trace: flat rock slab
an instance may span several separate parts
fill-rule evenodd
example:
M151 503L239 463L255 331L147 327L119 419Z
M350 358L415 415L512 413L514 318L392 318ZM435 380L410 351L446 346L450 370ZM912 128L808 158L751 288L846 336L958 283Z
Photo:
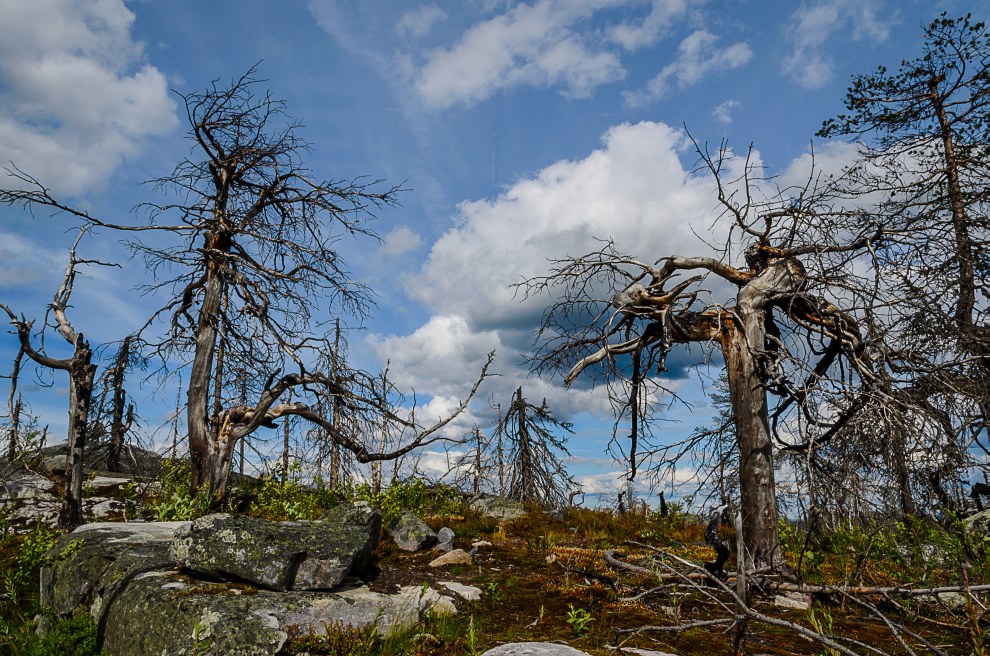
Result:
M450 565L472 565L473 561L470 555L462 549L455 549L440 556L429 563L429 567L438 567Z
M591 656L587 653L568 646L554 643L532 642L524 642L522 643L507 643L491 649L483 653L482 656Z
M462 584L458 582L439 582L440 585L464 599L470 601L475 601L481 598L482 592L479 588L472 586Z
M96 476L91 479L84 481L84 489L93 492L97 491L102 494L106 494L109 490L119 490L124 486L132 482L133 479L120 477Z
M55 483L48 479L31 473L27 473L4 483L0 484L0 498L5 500L30 499L51 495L55 490Z
M320 521L279 522L224 514L207 515L194 521L188 529L177 533L171 544L170 555L178 563L192 571L225 580L240 580L273 590L311 590L330 589L340 585L349 575L362 575L369 564L378 539L360 522L347 520L351 517L343 513Z

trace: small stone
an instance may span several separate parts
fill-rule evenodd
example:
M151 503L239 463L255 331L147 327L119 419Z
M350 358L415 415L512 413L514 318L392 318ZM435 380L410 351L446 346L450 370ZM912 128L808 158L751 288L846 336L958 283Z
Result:
M472 548L490 547L493 546L491 542L483 540L480 540L472 542Z
M969 600L967 596L958 592L941 592L936 595L937 600L948 609L955 610L966 606Z
M452 550L455 537L453 530L444 526L437 533L438 544L433 549L448 552Z
M468 553L461 549L454 549L429 563L429 567L437 567L457 564L472 565L473 561Z
M802 610L807 610L810 606L810 600L808 595L801 593L793 592L789 592L783 595L776 595L773 602L776 607L787 608Z
M439 584L443 586L452 592L464 599L470 601L475 601L481 598L482 592L479 588L462 584L457 582L440 582Z

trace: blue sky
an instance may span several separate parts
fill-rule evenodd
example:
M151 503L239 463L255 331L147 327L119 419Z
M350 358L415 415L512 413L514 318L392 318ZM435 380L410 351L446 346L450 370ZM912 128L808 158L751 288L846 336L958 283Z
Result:
M313 147L307 163L324 177L384 179L405 188L400 207L379 211L376 226L384 241L357 240L343 244L344 257L356 275L378 292L378 310L349 340L354 360L372 369L388 363L394 380L426 402L425 415L441 413L467 390L488 350L497 350L497 372L458 429L489 420L488 398L505 401L520 383L534 400L545 396L560 415L576 422L572 471L589 490L613 489L616 469L604 452L611 423L603 393L583 387L565 391L558 380L532 378L522 362L547 299L520 302L508 285L548 271L547 258L592 251L595 237L613 237L621 249L644 258L709 252L699 237L720 238L710 181L698 173L684 126L702 143L727 139L738 150L753 144L769 173L799 176L813 140L819 166L836 167L849 160L850 148L813 139L822 121L838 112L849 77L917 55L922 26L942 11L988 17L981 3L896 0L824 0L804 2L669 0L566 0L418 2L312 0L308 2L123 0L0 0L0 156L49 184L61 198L107 219L123 217L153 190L139 182L166 174L188 148L177 92L202 91L211 80L237 78L256 62L274 95L282 97ZM61 276L72 235L65 221L0 207L0 300L39 322ZM132 289L148 275L105 233L82 243L81 254L121 263L121 269L89 268L77 284L73 321L94 342L114 341L141 324L155 304ZM669 381L694 407L674 406L659 433L675 440L712 416L695 371ZM57 433L65 427L63 379L47 390L25 377L24 390L34 410ZM138 388L144 432L164 423L176 391ZM0 363L10 363L16 340L0 335ZM704 357L698 348L678 361L686 363Z

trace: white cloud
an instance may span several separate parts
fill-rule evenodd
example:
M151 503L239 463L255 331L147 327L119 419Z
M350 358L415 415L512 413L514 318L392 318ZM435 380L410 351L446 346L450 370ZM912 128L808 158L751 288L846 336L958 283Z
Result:
M403 36L409 36L415 38L421 38L428 34L435 24L446 19L447 14L435 4L430 4L409 11L402 16L396 28L398 33Z
M607 5L623 4L617 0L589 0L560 3L549 0L538 0L531 4L520 3L504 13L472 25L452 47L435 49L427 54L425 64L418 72L415 87L426 104L436 108L445 108L460 104L470 104L486 98L500 90L522 85L545 87L562 85L564 95L571 98L586 98L600 85L624 78L625 72L616 54L594 46L575 29L576 25Z
M398 226L384 236L384 242L380 248L380 252L386 255L396 256L404 254L415 250L422 245L422 239L420 235L406 226Z
M121 0L101 0L83 3L70 0L41 0L29 3L16 0L0 0L0 12L5 17L0 23L0 152L22 169L53 185L58 192L80 194L90 187L103 185L116 167L137 154L145 137L166 133L176 126L175 104L169 96L165 77L155 68L142 62L142 46L131 39L130 30L134 17Z
M717 48L718 37L705 30L697 30L679 44L677 58L661 70L647 85L646 89L634 92L625 92L624 97L631 106L641 106L664 97L668 94L673 84L680 88L696 85L709 75L737 69L747 64L754 57L750 46L744 42L738 42L723 49Z
M732 112L740 106L739 102L735 100L728 100L714 107L712 115L715 120L724 125L730 125L733 121Z
M620 250L650 261L669 254L707 255L713 253L696 235L701 235L718 244L725 234L710 231L716 203L710 179L690 172L680 161L686 147L684 133L657 122L617 125L604 134L602 147L579 160L557 162L512 186L496 199L463 202L453 220L453 226L434 244L422 271L407 282L406 292L424 303L434 315L411 335L373 335L368 343L380 359L390 358L393 378L402 386L428 390L444 398L460 397L489 350L497 350L496 370L501 374L488 382L481 397L505 402L517 385L522 385L528 398L538 403L544 396L560 417L570 417L583 411L599 418L611 416L605 390L563 389L559 381L532 378L523 360L532 347L532 334L551 298L542 297L520 302L510 285L549 271L548 259L581 255L600 246L595 238L613 238ZM465 421L466 428L488 409L476 407ZM726 178L738 177L738 160L730 160Z
M834 63L826 50L826 44L834 44L835 34L844 28L849 28L855 40L885 41L889 35L890 26L888 22L878 18L874 0L827 0L811 5L803 5L791 15L784 28L786 41L791 45L791 52L782 60L782 69L791 79L804 88L821 88L834 77Z
M611 27L607 32L610 39L616 42L629 51L635 50L641 47L655 44L670 26L674 19L681 17L686 11L688 7L688 0L652 0L651 12L639 23L631 22L624 22Z

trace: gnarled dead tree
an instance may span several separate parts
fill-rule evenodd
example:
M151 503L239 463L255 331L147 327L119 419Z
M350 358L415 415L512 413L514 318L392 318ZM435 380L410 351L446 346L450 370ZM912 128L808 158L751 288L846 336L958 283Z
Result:
M607 380L624 375L618 361L641 351L657 363L652 377L664 370L665 355L675 344L702 343L717 345L724 359L739 456L739 474L745 546L755 568L779 564L773 437L790 446L809 447L806 436L825 442L857 411L861 390L875 379L866 330L861 322L873 286L863 284L858 269L875 270L875 250L886 234L867 221L858 231L842 230L848 214L811 175L805 187L779 190L763 197L755 168L747 160L740 180L723 180L723 171L731 154L724 146L713 157L698 149L713 179L724 212L721 219L731 224L722 254L689 257L670 254L651 263L619 252L611 241L587 255L556 261L551 274L525 282L526 293L549 293L554 301L545 314L537 360L538 370L563 370L567 386L586 373ZM702 286L706 283L734 289L734 300L721 304ZM789 422L786 438L777 428Z
M57 201L42 183L16 168L10 171L19 188L0 191L0 202L48 208L96 226L135 233L154 233L154 239L131 243L133 250L143 256L150 272L161 280L143 289L153 296L164 294L167 300L140 331L141 347L168 371L188 366L186 412L193 488L223 497L236 443L260 427L289 414L301 416L329 430L332 439L363 462L393 457L436 439L449 418L423 430L412 415L400 417L385 393L375 389L372 375L345 369L332 359L335 339L321 329L339 313L362 319L373 302L372 292L354 279L344 264L339 242L348 236L378 237L368 223L375 208L395 204L398 188L380 188L378 183L317 178L302 161L310 145L298 136L298 125L285 115L283 102L259 91L254 69L226 87L214 83L204 92L183 95L192 149L170 174L154 182L161 199L143 204L144 224L111 223ZM409 436L405 447L377 454L354 433L345 433L315 409L324 394L339 399L354 412L376 414L400 426ZM294 398L309 401L279 402L291 389ZM165 335L155 335L158 325L165 324Z

